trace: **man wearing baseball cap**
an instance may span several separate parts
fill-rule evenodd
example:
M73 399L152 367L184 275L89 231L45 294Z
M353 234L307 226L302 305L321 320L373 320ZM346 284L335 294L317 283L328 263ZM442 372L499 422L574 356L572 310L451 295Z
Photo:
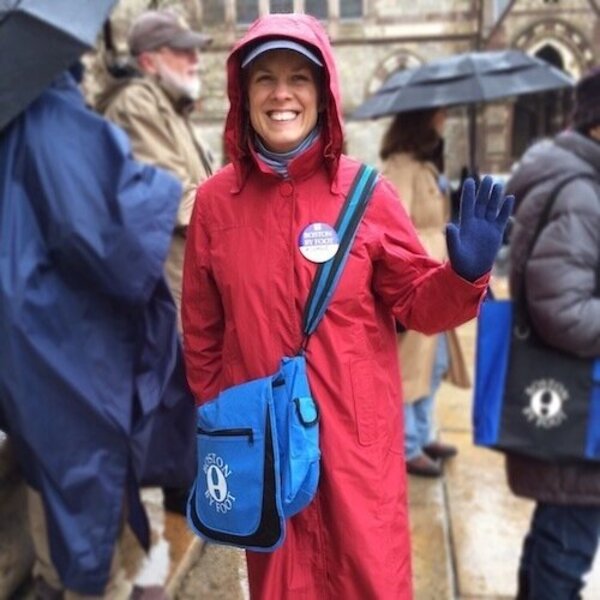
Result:
M118 79L100 96L96 108L108 118L125 129L131 140L134 155L137 159L169 170L182 182L183 189L170 249L165 266L166 276L179 313L181 293L181 282L186 230L190 219L196 186L212 174L212 158L207 146L192 127L189 118L196 100L200 97L199 54L211 41L210 37L192 30L180 16L168 10L149 10L138 16L131 25L128 36L130 58L138 72L136 76ZM186 490L165 490L165 504L169 510L183 511Z

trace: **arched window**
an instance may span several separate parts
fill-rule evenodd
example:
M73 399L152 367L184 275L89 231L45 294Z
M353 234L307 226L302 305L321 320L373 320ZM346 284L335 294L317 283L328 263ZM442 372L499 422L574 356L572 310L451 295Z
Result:
M535 53L537 57L542 59L559 69L564 70L564 65L562 57L558 50L549 44L546 44Z
M512 154L514 158L519 158L533 141L540 138L553 136L566 125L571 109L571 96L568 90L551 90L544 93L525 95L518 98L514 105L513 111L512 145ZM564 70L564 63L561 53L552 45L548 43L540 47L534 55L559 69Z

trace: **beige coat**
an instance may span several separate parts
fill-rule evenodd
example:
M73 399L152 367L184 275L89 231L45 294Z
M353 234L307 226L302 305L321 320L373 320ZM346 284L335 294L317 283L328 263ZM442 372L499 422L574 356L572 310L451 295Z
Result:
M449 218L449 199L442 194L437 183L439 173L431 162L421 162L406 153L401 153L390 156L384 164L383 173L395 186L401 200L418 232L421 242L430 255L441 261L447 260L445 226ZM403 385L404 401L410 403L430 394L431 377L436 353L437 336L428 336L411 330L398 335L398 351ZM446 378L452 383L461 387L470 387L470 380L456 331L452 330L446 333L448 342L450 365Z
M211 174L212 168L210 154L190 125L187 114L182 114L175 109L174 103L160 86L149 78L136 77L108 92L99 102L98 108L109 119L124 128L130 137L134 156L138 159L169 170L179 179L183 186L183 192L179 207L174 235L165 267L166 276L179 311L181 302L182 273L185 244L185 232L190 220L197 186Z

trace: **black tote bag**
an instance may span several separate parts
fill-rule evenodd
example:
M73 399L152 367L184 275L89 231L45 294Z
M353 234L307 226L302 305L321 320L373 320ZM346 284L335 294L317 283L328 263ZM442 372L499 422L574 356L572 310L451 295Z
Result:
M513 300L492 300L484 302L478 321L474 408L474 440L476 444L550 461L577 460L600 461L600 359L582 358L548 345L540 339L531 323L527 308L524 283ZM564 185L577 177L572 177L565 180L555 189L548 200L529 248L527 260L547 219L556 197Z

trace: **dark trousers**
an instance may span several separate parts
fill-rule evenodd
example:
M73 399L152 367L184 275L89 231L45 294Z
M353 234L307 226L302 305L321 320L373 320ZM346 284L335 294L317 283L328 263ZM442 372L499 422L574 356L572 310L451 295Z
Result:
M575 600L580 598L580 592L583 587L583 576L590 571L598 545L600 533L600 507L546 504L541 502L536 505L529 530L524 542L519 571L519 591L516 600Z

